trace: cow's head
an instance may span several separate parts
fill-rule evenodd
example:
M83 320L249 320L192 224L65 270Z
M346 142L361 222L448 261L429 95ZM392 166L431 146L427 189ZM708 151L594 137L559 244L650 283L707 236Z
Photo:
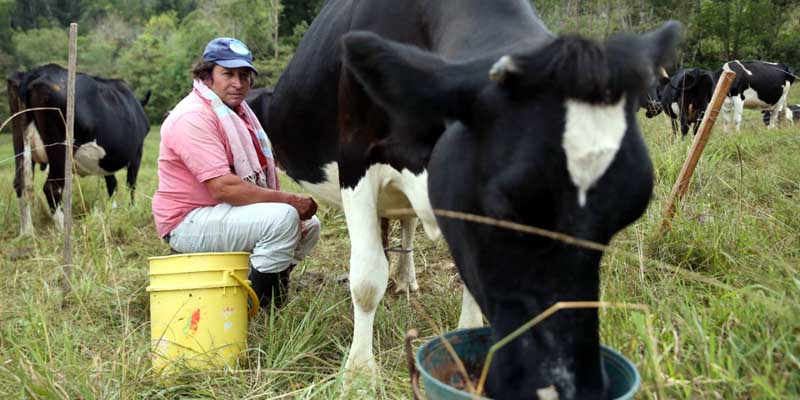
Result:
M645 109L645 116L648 118L652 118L660 114L663 110L661 100L661 91L669 84L670 80L669 76L664 68L658 68L659 77L656 82L652 83L645 94L642 97L640 105Z
M436 143L428 165L430 201L434 207L474 213L530 225L603 244L642 214L650 199L653 182L652 166L635 118L640 96L654 80L654 70L671 58L679 38L679 24L672 22L653 32L642 36L624 35L600 43L575 37L559 38L542 47L496 58L459 63L450 62L437 55L359 31L344 36L344 63L373 99L397 119L438 119L448 126ZM441 217L440 223L462 277L492 324L494 340L499 340L558 301L599 300L599 263L603 253L543 237ZM607 382L601 366L597 312L593 310L569 310L554 315L500 350L491 366L487 389L490 396L503 399L532 398L538 389L555 384L561 399L606 398ZM393 138L392 145L416 142L414 137Z

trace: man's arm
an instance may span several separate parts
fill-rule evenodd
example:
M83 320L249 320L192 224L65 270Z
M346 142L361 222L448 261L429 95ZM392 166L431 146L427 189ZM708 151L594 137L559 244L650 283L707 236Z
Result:
M311 197L299 194L284 192L263 188L246 181L235 175L228 174L213 178L204 182L210 193L216 200L236 206L239 206L262 202L269 202L284 203L292 206L297 210L301 220L306 220L310 218L314 215L317 209L317 204Z

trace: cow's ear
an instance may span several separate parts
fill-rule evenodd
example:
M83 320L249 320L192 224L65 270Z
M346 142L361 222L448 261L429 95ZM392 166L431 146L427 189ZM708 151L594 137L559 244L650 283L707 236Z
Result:
M681 24L676 21L668 21L659 28L644 35L643 38L648 53L648 57L652 63L653 68L656 73L664 67L670 65L675 58L676 53L681 37Z
M469 65L449 62L434 54L415 47L385 39L373 33L361 31L347 33L342 39L343 53L343 64L356 78L373 100L388 110L417 118L434 119L461 119L469 115L469 107L473 102L478 89L474 82L475 68Z

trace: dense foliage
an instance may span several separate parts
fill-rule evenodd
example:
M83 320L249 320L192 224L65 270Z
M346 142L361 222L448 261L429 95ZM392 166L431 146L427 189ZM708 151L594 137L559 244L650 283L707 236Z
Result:
M47 62L66 63L69 22L79 22L79 70L106 77L122 78L129 82L140 95L152 89L153 97L147 111L152 121L157 124L163 115L190 87L189 68L197 60L205 43L215 36L235 36L246 42L253 49L260 72L256 86L274 84L309 24L322 5L323 0L0 0L0 73L4 76L17 69L26 70ZM784 62L795 68L800 67L800 2L789 0L565 0L532 0L547 25L555 32L578 32L600 38L619 32L648 30L671 18L681 20L686 28L686 37L680 64L716 69L725 61L733 59L760 59ZM7 105L4 100L0 104L0 118L7 118ZM1 85L0 94L5 99L5 85Z

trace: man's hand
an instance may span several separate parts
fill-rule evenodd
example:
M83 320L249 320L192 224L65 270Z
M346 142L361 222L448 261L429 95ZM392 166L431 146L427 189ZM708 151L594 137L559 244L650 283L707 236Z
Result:
M207 180L205 184L213 198L221 202L230 204L234 206L239 206L262 202L275 202L288 204L296 209L301 220L308 220L317 212L317 204L314 199L309 196L295 193L285 192L270 189L266 189L246 181L233 174L229 174Z
M291 194L288 204L294 207L298 212L301 220L307 220L311 218L316 212L318 207L317 204L313 198L309 196L298 194Z

